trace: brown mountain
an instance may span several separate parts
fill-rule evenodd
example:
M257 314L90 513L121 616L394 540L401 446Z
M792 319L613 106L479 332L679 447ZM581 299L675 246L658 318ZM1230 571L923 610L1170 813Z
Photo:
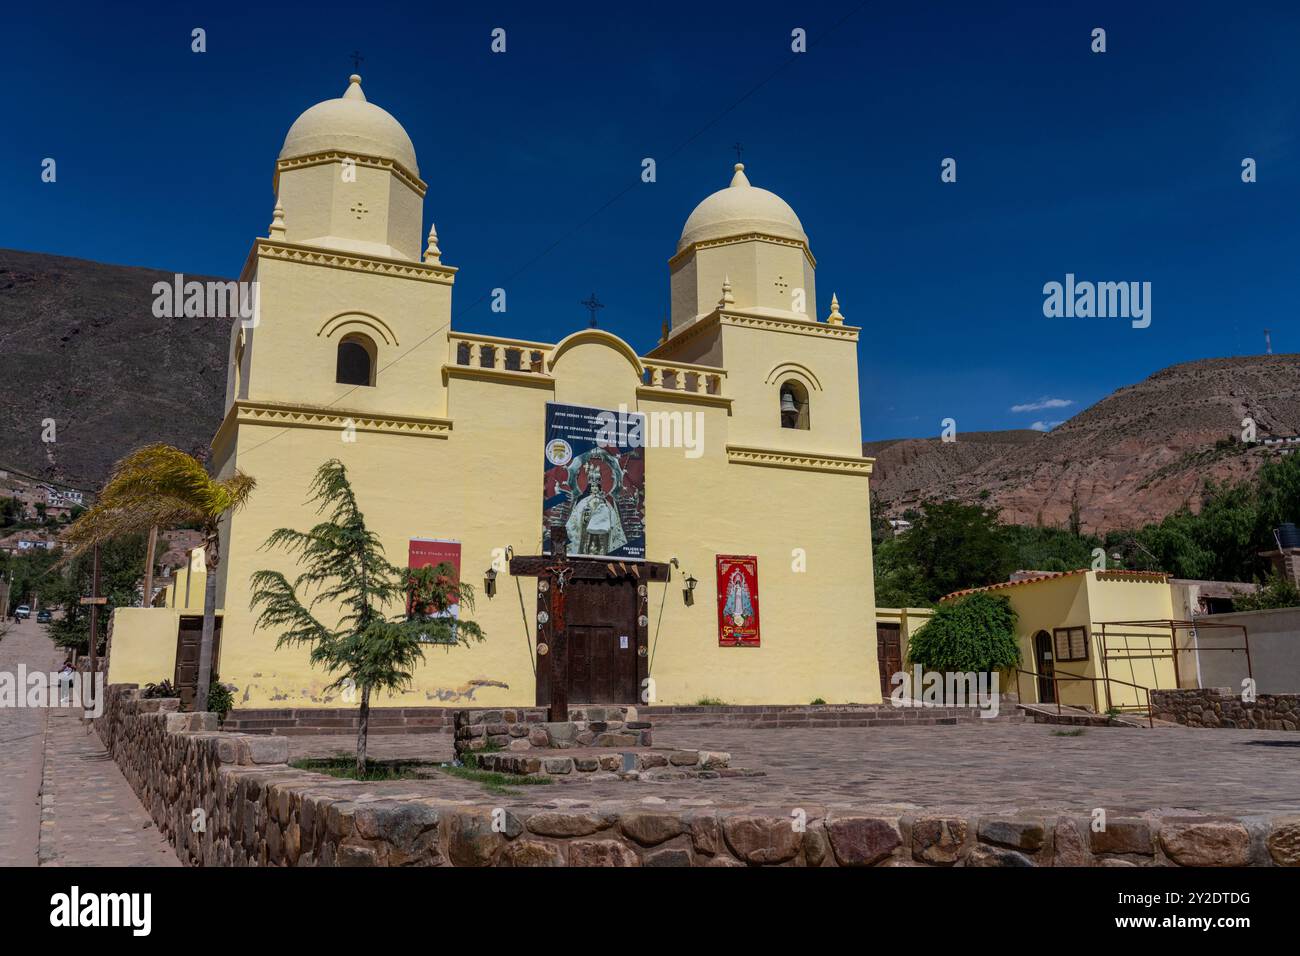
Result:
M154 282L172 282L173 273L14 250L0 250L0 466L94 490L98 488L116 458L145 441L161 440L190 451L207 446L218 424L224 397L229 320L154 317ZM42 438L45 419L54 419L56 442L44 443ZM204 282L210 277L186 275Z
M984 500L1001 509L1004 520L1026 524L1067 525L1076 498L1083 528L1092 531L1135 526L1159 519L1186 503L1196 509L1205 480L1237 479L1251 474L1277 450L1222 441L1241 438L1243 418L1255 419L1258 437L1300 434L1300 354L1203 360L1171 366L1132 386L1124 387L1047 433L1020 430L958 434L956 442L916 439L864 443L863 454L877 458L873 490L885 513L894 517L926 499Z
M1085 529L1096 530L1156 520L1186 502L1195 506L1204 479L1250 475L1271 452L1264 448L1216 447L1216 441L1240 435L1242 417L1254 416L1260 436L1300 434L1300 354L1206 360L1174 366L1113 394L1046 434L1027 430L959 433L956 442L916 439L865 443L862 452L877 459L873 491L883 512L894 516L928 498L984 499L1001 508L1006 519L1024 523L1066 524L1076 495ZM172 273L13 250L0 250L0 467L96 490L118 456L147 441L162 440L192 451L205 448L221 419L229 321L153 316L153 283L172 280ZM55 421L57 442L41 441L44 419Z

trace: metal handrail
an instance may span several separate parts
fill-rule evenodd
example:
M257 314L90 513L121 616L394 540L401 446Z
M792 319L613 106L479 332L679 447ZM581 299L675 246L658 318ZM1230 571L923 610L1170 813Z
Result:
M1150 728L1154 728L1153 715L1150 698L1150 690L1146 687L1111 677L1091 677L1066 673L1060 676L1054 671L1050 678L1053 684L1053 690L1058 709L1058 717L1062 714L1058 680L1088 681L1093 683L1104 682L1114 682L1143 691L1146 695L1146 709ZM1046 679L1048 675L1043 675L1036 672L1017 667L1017 694L1020 689L1020 680L1019 675L1024 674L1041 679Z

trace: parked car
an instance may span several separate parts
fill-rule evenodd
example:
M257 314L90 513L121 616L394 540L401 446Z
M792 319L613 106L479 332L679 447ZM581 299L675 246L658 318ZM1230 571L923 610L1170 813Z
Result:
M29 606L25 605L19 605L14 611L14 616L15 620L24 620L30 617L31 611Z
M53 618L52 610L47 609L42 609L37 614L36 620L39 623L47 624L52 622Z

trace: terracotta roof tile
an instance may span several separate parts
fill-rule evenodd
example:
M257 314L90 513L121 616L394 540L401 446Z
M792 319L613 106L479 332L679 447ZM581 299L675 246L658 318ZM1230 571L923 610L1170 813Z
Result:
M1034 576L1005 582L1001 582L982 587L965 589L952 592L940 598L940 602L974 593L997 590L1039 582L1051 579L1087 574L1090 569L1085 568L1070 571L1058 572L1043 572ZM1167 582L1170 577L1164 572L1129 570L1113 570L1111 571L1097 571L1098 575L1104 579L1121 578Z

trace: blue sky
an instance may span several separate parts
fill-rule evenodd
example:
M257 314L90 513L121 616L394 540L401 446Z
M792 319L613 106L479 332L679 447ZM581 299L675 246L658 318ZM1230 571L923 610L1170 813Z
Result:
M864 439L936 435L947 416L966 431L1062 420L1113 390L1181 360L1262 353L1265 326L1277 352L1300 352L1297 138L1300 10L1288 3L885 3L503 4L374 3L280 7L236 3L134 5L130 15L100 4L19 5L5 12L5 125L0 145L0 246L187 272L234 276L271 219L273 163L291 121L312 103L342 94L357 49L368 97L403 121L415 144L445 262L460 267L453 302L454 328L550 341L586 324L579 301L595 290L605 305L599 321L643 352L654 346L668 303L667 259L694 204L728 182L738 140L752 182L781 194L799 213L817 258L821 316L835 290L849 322L864 327L859 354ZM1096 281L1150 281L1152 325L1135 330L1126 319L1044 318L1042 285L1070 274ZM509 312L491 313L486 296L494 286L508 289ZM507 54L491 55L489 32L507 29ZM791 54L792 28L807 29L809 52ZM207 30L208 53L190 53L190 30ZM58 160L58 183L40 182L42 158ZM641 159L656 158L658 182L640 183ZM1093 27L1107 29L1107 53L1089 52ZM944 157L957 159L957 183L939 182ZM1242 158L1258 161L1258 183L1241 182ZM1074 405L1012 412L1047 397Z

